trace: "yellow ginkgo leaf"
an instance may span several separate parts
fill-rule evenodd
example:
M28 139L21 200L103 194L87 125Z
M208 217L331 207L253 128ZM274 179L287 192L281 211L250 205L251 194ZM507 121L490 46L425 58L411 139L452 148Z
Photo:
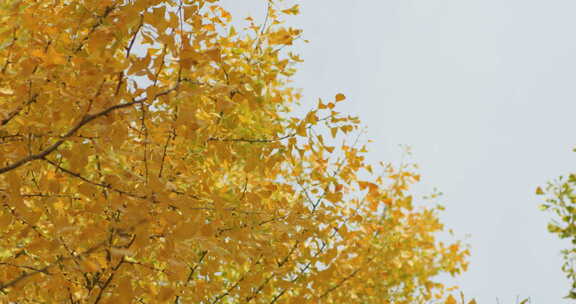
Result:
M455 298L451 295L449 295L444 303L447 304L457 304L457 302Z
M338 93L335 97L335 101L338 102L345 100L346 98L344 94Z

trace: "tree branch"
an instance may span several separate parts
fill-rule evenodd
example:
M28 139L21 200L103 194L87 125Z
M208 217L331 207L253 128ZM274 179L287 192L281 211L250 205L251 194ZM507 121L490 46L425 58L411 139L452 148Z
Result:
M112 268L112 272L108 278L100 288L99 292L95 301L94 300L94 304L95 304L99 303L105 290L111 282L115 275L117 270L120 268L125 261L124 257L122 257L122 258L118 264L114 267Z
M344 285L344 283L355 276L355 275L364 267L360 266L347 276L343 278L334 286L325 291L319 298L320 299L321 299L327 296L327 295L335 290L340 287ZM375 257L373 257L368 260L364 266L365 266L371 262Z
M197 263L194 267L190 267L190 272L188 276L186 281L185 286L189 284L192 280L195 272L202 262L206 256L208 252L207 250L203 250L201 254L199 259ZM177 295L175 299L174 304L179 304L179 300L181 296L182 295Z
M146 199L149 197L145 196L139 195L124 191L119 189L113 188L110 184L106 184L93 181L88 179L84 177L78 173L74 172L62 167L56 163L46 158L41 159L45 161L56 168L67 174L75 177L87 183L100 187L105 188L118 193L124 195L140 199Z
M130 55L130 53L135 41L140 30L143 25L143 20L144 16L142 13L140 16L140 22L127 48L126 49L126 57L128 58Z
M54 151L60 146L67 141L67 139L73 135L88 123L96 119L106 115L116 110L132 106L136 104L141 104L151 98L147 97L145 98L137 99L130 102L118 104L110 107L95 114L91 114L85 115L83 119L67 132L60 139L44 150L36 154L33 154L19 160L7 166L0 168L0 174L3 174L7 172L18 168L31 161L42 159ZM178 88L178 84L172 88L155 95L154 98L166 95Z
M27 106L35 102L37 98L37 94L34 94L27 102L8 114L8 116L0 121L0 126L3 126L7 124L15 117Z
M0 265L8 266L12 267L25 269L32 270L36 272L39 272L49 275L51 274L45 269L40 269L29 266L23 265L19 265L6 262L0 262Z
M14 286L21 281L28 277L33 276L39 273L46 273L50 268L54 267L57 263L68 260L72 259L71 257L65 258L60 257L52 263L42 268L29 272L24 273L17 277L6 283L0 283L0 291L1 291ZM99 249L101 247L107 243L101 242L85 251L75 257L88 255Z

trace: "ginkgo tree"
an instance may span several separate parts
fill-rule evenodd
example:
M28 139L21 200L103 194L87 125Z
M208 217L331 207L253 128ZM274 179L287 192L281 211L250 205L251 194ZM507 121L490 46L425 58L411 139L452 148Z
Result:
M441 273L457 274L466 269L468 250L458 242L446 243L436 240L436 233L444 229L437 216L438 207L421 207L410 194L410 185L420 179L411 165L373 167L365 161L366 147L357 139L359 120L336 111L337 104L346 98L342 94L314 104L314 108L298 119L289 111L302 97L289 84L300 58L289 50L302 31L282 24L283 19L298 12L298 6L269 0L265 23L248 18L244 30L231 27L231 14L216 0L13 0L0 3L0 302L7 303L417 303L444 301L447 289L434 278ZM446 303L456 303L449 296Z
M571 247L562 250L563 261L562 270L566 275L570 282L571 288L565 298L576 299L576 210L575 206L576 202L576 174L572 173L567 176L562 176L548 183L544 188L538 187L536 191L537 195L545 195L545 203L541 204L541 209L552 213L554 217L548 225L548 231L556 235L561 239L570 239Z

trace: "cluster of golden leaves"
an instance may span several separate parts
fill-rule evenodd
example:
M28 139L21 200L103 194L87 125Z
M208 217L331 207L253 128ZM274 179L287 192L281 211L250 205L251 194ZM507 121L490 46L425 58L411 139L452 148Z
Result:
M300 58L286 51L302 31L281 26L283 16L298 13L298 7L270 1L265 24L257 24L249 18L245 30L238 31L230 25L231 14L215 0L17 0L0 2L0 302L7 303L422 303L444 298L445 287L433 279L439 273L457 274L466 268L467 250L458 243L444 244L435 239L435 233L443 229L435 208L415 208L407 190L420 177L409 168L384 165L380 176L364 161L365 148L349 137L358 129L359 120L335 112L336 103L346 98L341 94L310 111L303 119L289 118L290 105L301 97L288 83ZM353 141L335 145L340 139Z

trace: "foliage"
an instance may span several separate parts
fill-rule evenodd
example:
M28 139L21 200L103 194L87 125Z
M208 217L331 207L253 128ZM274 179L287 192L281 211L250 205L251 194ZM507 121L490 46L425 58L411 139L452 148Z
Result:
M351 134L358 133L359 120L335 111L336 104L346 98L341 94L316 106L301 119L290 117L290 108L301 96L288 83L300 58L286 50L302 32L282 25L281 18L298 12L297 5L281 10L283 3L269 2L267 21L260 26L249 18L247 28L239 31L230 25L231 15L215 0L94 0L19 0L0 3L0 292L0 301L24 303L249 303L417 303L441 300L446 289L433 278L440 273L458 274L465 269L467 250L458 243L445 244L435 239L435 233L442 230L435 208L416 208L408 186L420 179L410 166L383 165L380 176L364 161L365 147Z
M562 266L563 271L572 284L571 290L566 298L576 299L576 271L575 267L576 257L576 231L576 211L575 207L576 201L576 174L571 174L567 177L561 177L551 182L543 189L539 187L535 192L539 195L546 195L545 202L541 207L542 209L553 213L555 217L548 225L549 232L555 234L561 239L570 239L572 246L562 251L564 262Z

